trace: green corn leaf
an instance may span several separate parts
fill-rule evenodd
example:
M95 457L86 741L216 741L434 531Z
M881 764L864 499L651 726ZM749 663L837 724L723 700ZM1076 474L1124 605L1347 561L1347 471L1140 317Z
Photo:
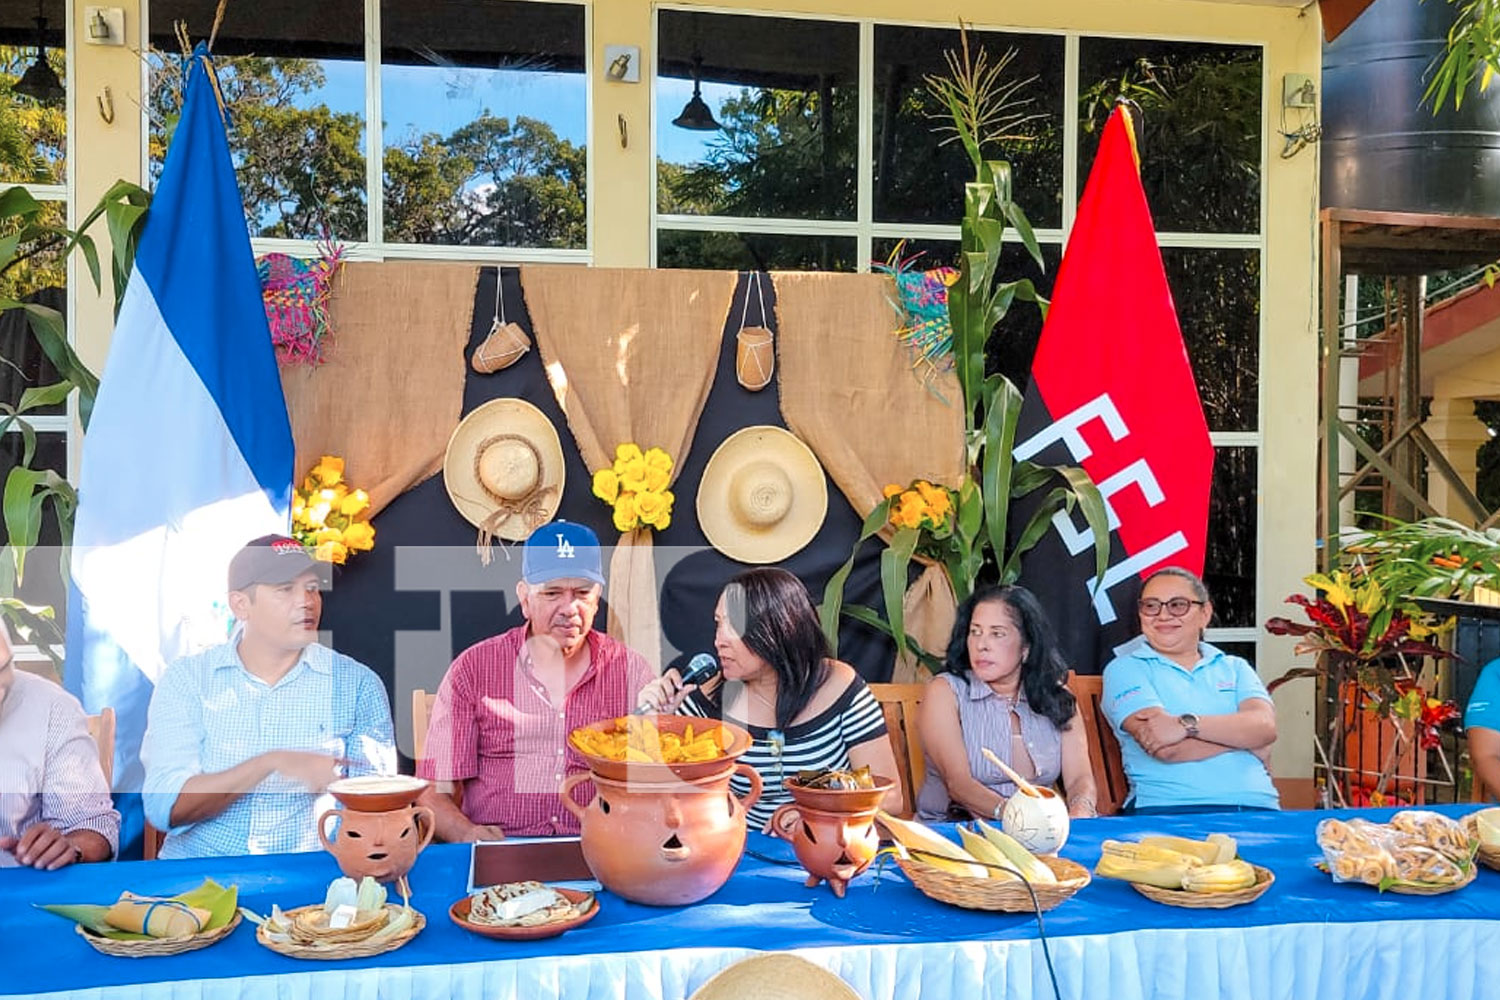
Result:
M888 547L881 555L881 573L883 594L886 604L886 611L896 643L898 654L904 654L907 650L907 641L904 628L904 597L907 586L909 564L919 538L919 531L911 528L901 528L896 531Z
M848 560L829 578L819 609L820 622L832 656L838 657L839 625L845 585L859 550L864 542L878 533L885 525L889 517L890 497L881 501L865 518L860 535L851 550Z
M237 886L223 887L211 879L206 879L201 885L194 889L178 895L173 898L189 906L206 910L210 913L210 918L203 930L211 930L227 925L237 910Z

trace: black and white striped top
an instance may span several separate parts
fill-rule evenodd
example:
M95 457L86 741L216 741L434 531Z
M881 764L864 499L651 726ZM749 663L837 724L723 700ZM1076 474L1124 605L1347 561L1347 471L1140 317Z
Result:
M696 690L689 693L679 708L680 714L724 720L747 730L752 735L752 746L739 760L750 765L761 775L763 786L761 797L748 813L749 830L761 831L777 807L792 800L781 782L801 770L845 769L850 767L849 748L886 736L887 730L882 710L863 680L856 676L833 704L813 718L786 728L781 741L772 741L772 730L723 714L719 703ZM748 793L750 783L738 775L731 779L731 790L740 797Z

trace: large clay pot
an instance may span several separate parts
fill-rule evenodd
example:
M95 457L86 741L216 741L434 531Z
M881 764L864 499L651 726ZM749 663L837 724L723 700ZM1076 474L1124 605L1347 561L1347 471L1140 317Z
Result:
M1038 796L1031 796L1019 790L1006 801L1001 818L1002 830L1033 854L1055 854L1066 841L1070 827L1068 808L1062 797L1050 788L1037 787Z
M405 876L415 864L418 853L431 842L435 828L435 817L432 808L414 805L403 808L378 812L369 812L340 808L326 811L319 817L318 830L323 846L335 857L343 874L358 881L367 875L381 882L393 881ZM328 837L327 820L338 816L339 823L335 838Z
M774 834L792 842L796 857L809 874L806 886L813 887L825 879L837 897L844 897L848 882L865 870L874 858L879 848L879 836L874 824L875 808L851 813L819 810L793 802L782 805L772 815L770 822Z
M563 805L580 819L582 851L587 865L607 890L632 901L652 905L674 906L695 903L717 891L729 877L744 851L747 811L760 796L761 778L750 766L741 764L689 781L619 781L585 771L566 777L559 792ZM587 806L581 808L569 795L574 786L592 779L598 794ZM737 771L750 781L750 791L742 800L729 791L729 780Z

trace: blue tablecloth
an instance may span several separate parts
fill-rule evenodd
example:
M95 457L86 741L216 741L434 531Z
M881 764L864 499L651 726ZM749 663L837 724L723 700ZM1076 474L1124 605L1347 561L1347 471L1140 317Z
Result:
M378 958L325 964L286 959L259 946L248 921L227 940L205 950L168 958L128 960L97 955L62 920L28 905L35 902L111 902L121 890L166 895L189 889L206 877L239 886L242 904L262 913L318 901L338 869L327 854L81 865L55 873L0 869L0 996L132 997L160 1000L207 997L622 997L683 998L722 966L755 950L793 949L842 975L865 997L1050 997L1051 989L1033 917L969 911L927 900L891 866L863 874L840 900L825 887L804 888L801 868L747 856L724 888L701 904L682 908L640 907L605 892L597 919L559 938L527 943L481 939L451 924L446 908L464 893L469 850L442 844L426 850L411 876L415 906L427 914L428 927L406 947ZM1291 812L1121 818L1077 822L1062 854L1093 868L1101 840L1159 832L1195 836L1221 830L1238 838L1243 856L1274 870L1278 881L1258 903L1226 910L1188 910L1151 903L1123 883L1098 879L1043 919L1063 996L1116 998L1427 997L1462 1000L1500 994L1500 874L1484 868L1475 883L1460 892L1434 897L1383 895L1360 885L1337 885L1315 868L1314 826L1330 813ZM769 858L791 860L789 844L752 834L750 849Z

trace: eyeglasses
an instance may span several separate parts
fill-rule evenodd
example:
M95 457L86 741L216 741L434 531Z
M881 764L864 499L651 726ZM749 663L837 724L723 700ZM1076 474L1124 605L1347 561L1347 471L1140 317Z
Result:
M1180 618L1187 614L1193 607L1206 605L1207 601L1190 599L1183 597L1176 597L1165 601L1155 598L1143 598L1138 603L1138 609L1141 615L1148 618L1159 616L1164 609L1168 616L1174 618Z

